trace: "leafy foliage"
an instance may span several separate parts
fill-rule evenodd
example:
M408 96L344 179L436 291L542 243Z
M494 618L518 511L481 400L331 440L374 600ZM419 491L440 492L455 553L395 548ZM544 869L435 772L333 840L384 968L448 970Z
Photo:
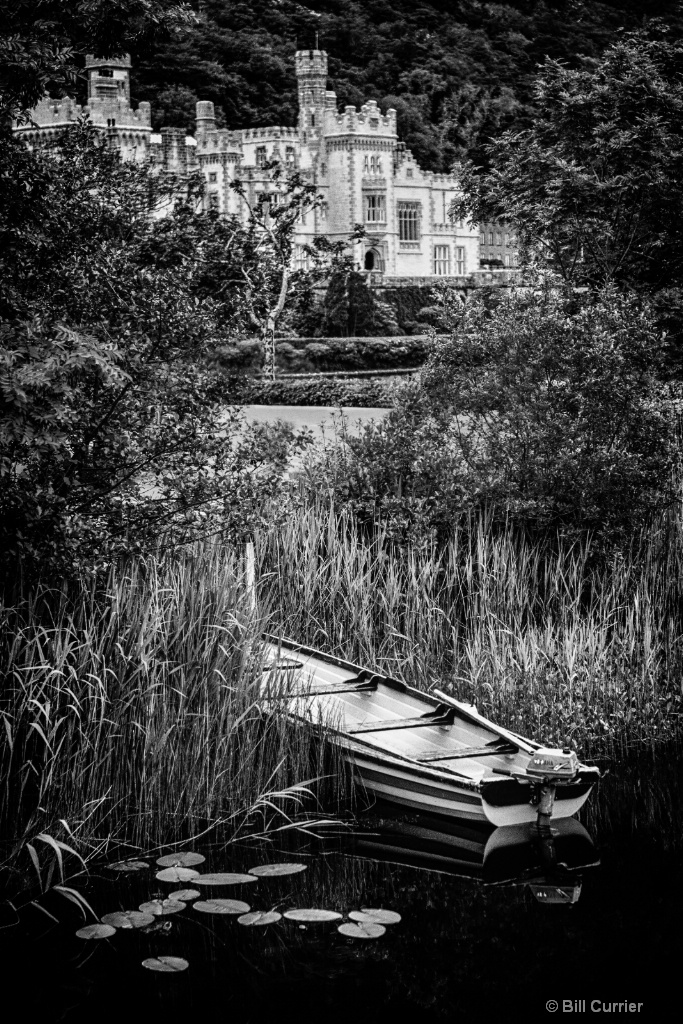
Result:
M656 30L651 38L645 31L627 35L608 48L600 58L584 59L576 70L548 58L535 82L536 116L532 125L520 131L508 131L488 147L491 169L483 174L471 162L460 175L466 196L458 212L478 222L501 218L511 221L528 256L547 265L566 282L600 287L608 283L650 291L683 285L683 104L683 44Z
M0 125L14 117L23 118L45 91L62 90L75 84L82 55L89 52L107 57L119 54L135 44L149 44L152 38L170 34L191 24L193 17L190 5L162 0L71 0L67 3L56 0L5 0L0 5L3 34L0 38Z
M480 163L485 159L484 144L508 127L530 125L533 119L532 82L536 67L547 56L574 64L579 53L597 57L621 27L634 28L642 22L643 8L633 0L608 3L591 0L510 0L504 3L476 3L471 0L395 0L316 0L304 6L291 0L258 0L237 4L224 0L207 0L195 5L199 20L181 37L151 46L133 46L136 97L155 103L158 93L164 93L163 121L192 128L194 115L179 94L176 110L169 110L166 89L180 87L219 105L228 128L296 123L297 102L293 60L295 50L314 46L318 32L320 46L329 53L330 88L336 90L340 105L359 105L370 99L397 110L399 136L425 167L448 171L454 162L468 155ZM664 16L679 34L681 23L674 0L651 0L648 16Z
M450 335L436 338L419 380L404 387L395 409L383 423L367 426L359 438L348 437L346 451L334 453L323 472L334 473L337 493L365 516L387 518L398 532L450 531L453 516L465 510L488 508L497 518L513 520L535 530L553 530L569 535L586 531L615 539L675 499L670 477L676 462L674 419L666 392L652 368L660 338L649 308L611 289L592 299L540 288L520 294L474 299L464 306L444 291L442 321Z
M3 204L4 261L0 298L1 381L0 434L0 506L2 510L2 560L55 566L145 548L163 536L177 544L206 532L244 529L264 494L275 489L290 443L275 441L270 430L247 430L237 414L224 411L221 377L207 371L206 356L236 314L234 306L210 295L203 255L227 250L230 225L195 212L196 192L133 164L121 164L88 124L78 124L67 132L58 153L40 152L28 156L21 145L10 143L3 152L3 181L17 181L17 167L28 199L23 205ZM174 212L157 223L149 217L157 204L176 204Z

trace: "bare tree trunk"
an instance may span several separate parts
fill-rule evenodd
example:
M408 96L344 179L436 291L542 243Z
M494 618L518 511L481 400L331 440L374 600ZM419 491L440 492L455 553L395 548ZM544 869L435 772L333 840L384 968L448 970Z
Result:
M275 379L275 321L273 317L268 317L262 335L265 355L263 372L266 377L272 380Z

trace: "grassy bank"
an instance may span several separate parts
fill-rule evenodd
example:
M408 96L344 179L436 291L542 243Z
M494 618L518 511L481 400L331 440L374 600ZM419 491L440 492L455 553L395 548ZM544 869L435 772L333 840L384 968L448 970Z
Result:
M619 755L677 734L682 721L683 605L683 534L680 521L662 522L659 528L634 538L630 552L598 559L588 543L559 547L532 542L511 531L493 532L485 522L462 522L446 547L396 548L381 533L368 544L351 521L320 508L292 518L285 528L261 536L259 546L263 597L277 613L284 633L361 663L378 665L386 672L424 689L435 685L473 703L494 720L543 741L572 742L587 755Z
M62 593L44 593L15 609L3 609L0 639L4 677L0 709L0 750L2 862L32 871L27 842L39 851L41 863L55 848L34 838L44 833L77 849L82 856L111 855L117 844L146 850L209 832L214 841L283 827L301 811L316 808L299 786L337 773L329 753L307 730L295 727L277 713L264 711L258 701L263 651L260 638L263 623L253 616L236 556L215 547L166 565L149 560L112 573L98 593L84 585L67 587ZM312 783L312 787L324 801L325 783Z

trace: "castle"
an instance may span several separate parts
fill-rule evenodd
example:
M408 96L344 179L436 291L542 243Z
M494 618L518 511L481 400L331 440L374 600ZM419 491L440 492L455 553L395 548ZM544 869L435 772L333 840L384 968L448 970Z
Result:
M365 241L353 247L357 268L367 272L371 283L384 286L433 283L436 279L459 285L474 284L479 276L481 235L479 226L449 218L449 207L456 194L453 177L422 170L409 150L398 140L395 110L382 113L375 101L339 111L335 93L327 89L327 53L317 49L296 52L299 114L297 126L231 130L216 128L213 102L197 102L195 137L181 129L165 128L152 132L150 103L142 102L135 111L130 106L130 60L127 56L108 60L87 56L88 104L82 109L69 97L57 101L45 96L31 113L32 123L15 127L30 146L41 145L82 114L88 114L93 124L103 129L124 160L148 161L162 169L183 173L199 169L206 180L206 207L243 218L247 215L246 201L229 186L238 177L251 204L257 201L259 191L273 191L265 165L276 160L314 186L323 199L319 208L310 211L297 226L294 242L299 267L306 266L305 245L321 234L333 241L347 240L357 223L365 226Z

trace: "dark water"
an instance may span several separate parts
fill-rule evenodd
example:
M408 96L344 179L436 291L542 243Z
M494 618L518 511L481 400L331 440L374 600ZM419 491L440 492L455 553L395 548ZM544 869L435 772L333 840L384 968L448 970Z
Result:
M32 909L24 913L20 925L1 931L4 1004L17 1007L7 1020L84 1022L299 1021L517 1021L631 1018L662 1021L679 1018L676 1003L682 980L683 796L680 759L673 756L613 768L591 801L583 821L596 846L571 846L576 862L600 860L599 866L571 873L574 884L581 875L581 896L574 905L540 904L524 880L537 876L536 854L512 853L517 882L484 884L476 836L454 836L449 864L448 841L435 842L433 822L425 840L415 819L397 823L372 817L365 824L372 834L295 852L309 867L301 874L201 894L242 899L256 909L311 906L347 912L365 906L396 909L403 917L379 939L366 942L343 938L333 924L302 926L284 920L267 928L243 928L232 918L203 915L191 909L159 920L160 930L119 932L110 940L85 942L73 936L82 921L60 902L58 926ZM153 871L113 878L104 871L79 886L99 913L136 908L141 902L179 887L154 881ZM203 851L209 862L199 870L241 870L265 861L291 860L296 854L271 847ZM142 969L141 960L152 955L184 956L191 965L182 975L155 974ZM505 876L506 854L498 856L497 877ZM560 1004L556 1012L545 1009L551 999ZM634 1013L623 1006L642 1003Z

